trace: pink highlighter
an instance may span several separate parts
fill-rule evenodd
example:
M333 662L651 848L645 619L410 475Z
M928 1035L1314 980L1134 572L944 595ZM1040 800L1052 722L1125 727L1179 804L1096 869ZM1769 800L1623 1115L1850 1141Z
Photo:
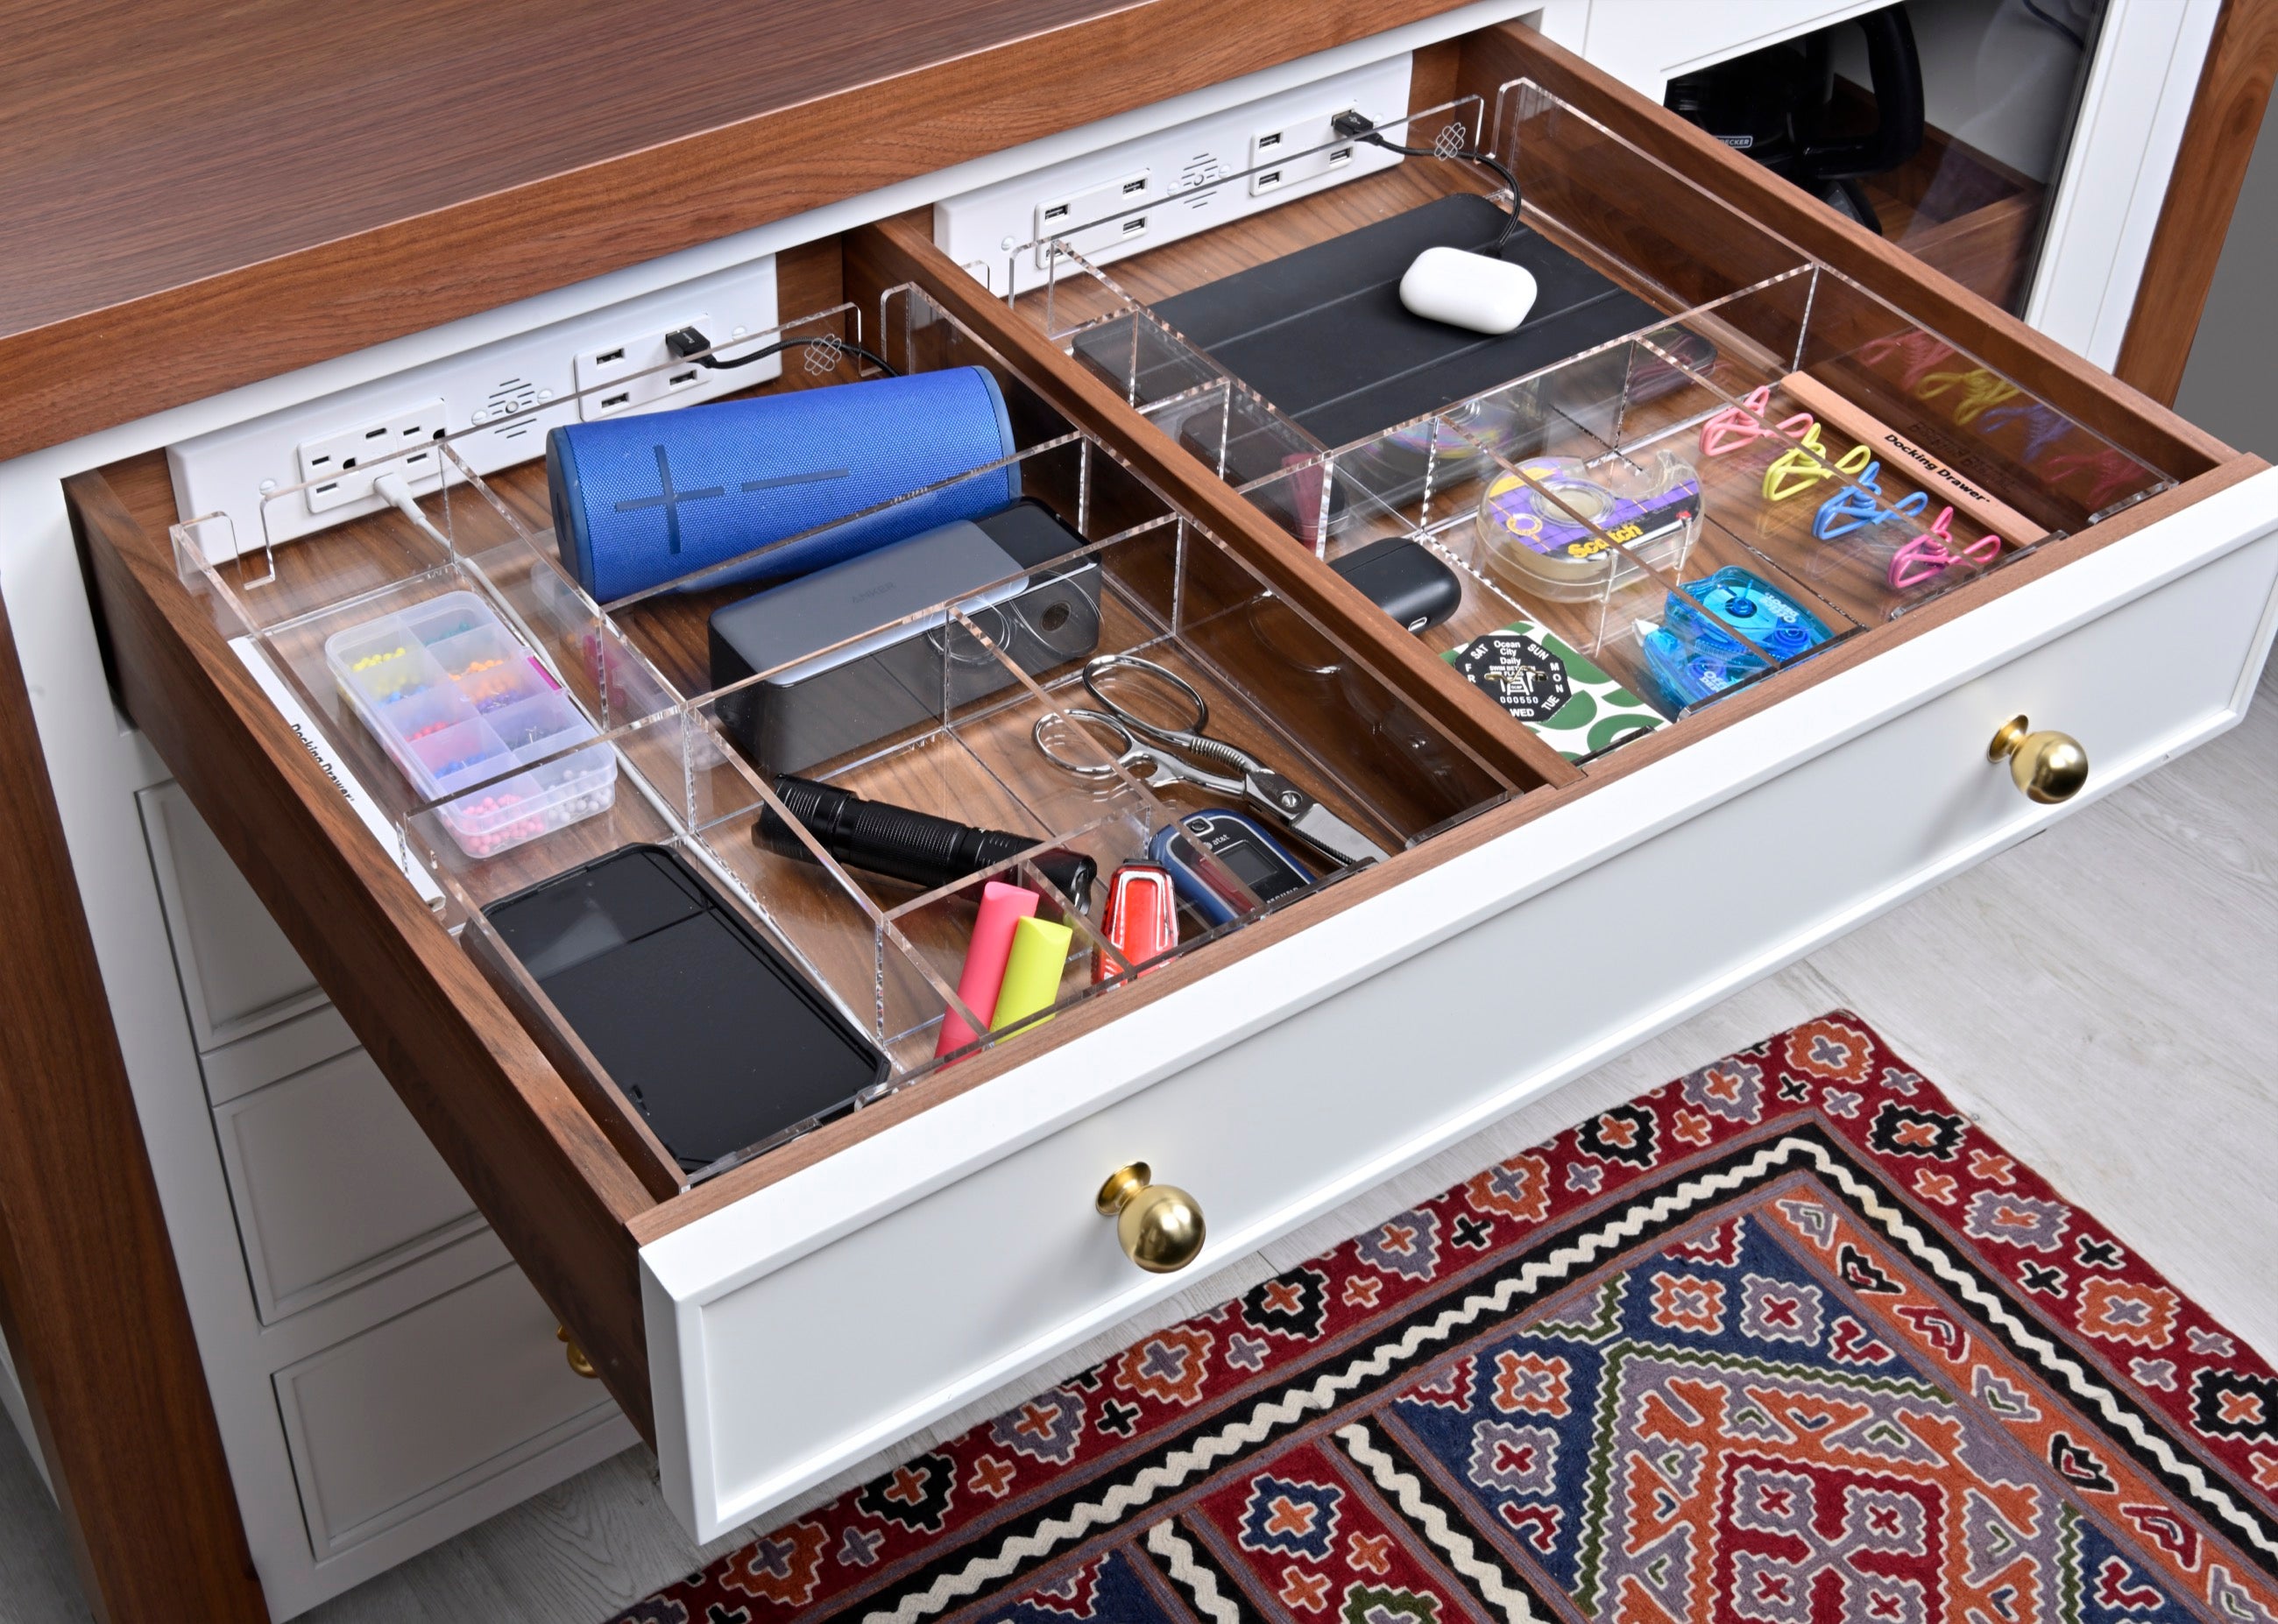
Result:
M991 880L985 887L957 990L967 1007L988 1019L995 1009L1018 920L1035 915L1042 899L1037 891ZM945 1010L936 1051L936 1058L971 1042L979 1035L952 1009Z

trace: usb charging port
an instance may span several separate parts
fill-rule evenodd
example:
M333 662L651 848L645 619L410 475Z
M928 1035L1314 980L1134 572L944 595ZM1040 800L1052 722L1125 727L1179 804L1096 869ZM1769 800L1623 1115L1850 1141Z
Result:
M1282 172L1277 169L1261 173L1257 176L1256 183L1259 187L1270 187L1280 184L1282 179Z
M1143 177L1125 182L1121 188L1122 193L1127 195L1144 192L1148 181Z
M1257 149L1260 152L1279 147L1283 138L1280 133L1276 132L1258 137L1256 143Z
M1328 156L1327 162L1332 166L1339 165L1350 161L1354 155L1354 150L1350 146L1333 149Z
M608 351L597 354L594 359L597 365L606 365L622 362L625 357L626 351L623 347Z
M1147 217L1139 217L1123 223L1120 228L1121 233L1127 236L1137 234L1145 231L1148 225Z
M609 409L623 406L630 402L632 395L629 390L603 397L600 403L602 409Z
M1070 205L1066 203L1060 203L1046 207L1043 218L1049 222L1064 218L1069 214Z
M697 370L692 370L670 376L667 380L669 386L677 387L694 381L699 375Z

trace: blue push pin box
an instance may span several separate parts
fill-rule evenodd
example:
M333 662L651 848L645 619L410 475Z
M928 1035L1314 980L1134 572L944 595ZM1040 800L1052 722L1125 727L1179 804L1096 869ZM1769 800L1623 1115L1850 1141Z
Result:
M548 433L546 458L558 547L564 565L597 602L616 600L792 537L802 538L700 583L705 587L801 575L942 525L999 511L1021 497L1017 463L968 480L955 477L1012 455L1016 449L1004 398L993 376L975 366L779 393L560 427ZM945 480L952 483L923 497L809 537L803 534Z

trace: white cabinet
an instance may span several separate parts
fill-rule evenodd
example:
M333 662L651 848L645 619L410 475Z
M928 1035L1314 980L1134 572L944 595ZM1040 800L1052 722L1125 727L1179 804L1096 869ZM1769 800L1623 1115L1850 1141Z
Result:
M470 1200L413 1123L371 1058L358 1048L217 1107L215 1119L260 1317L268 1323L338 1294L422 1253L485 1227Z
M2101 7L2028 7L2019 0L1910 0L1933 136L1955 139L1992 160L1976 182L1991 187L2007 172L2031 192L2030 217L2019 224L1989 215L1982 225L1955 228L1976 241L1930 241L1920 251L1983 292L1968 267L1989 252L2030 255L2026 276L1991 295L2060 343L2108 368L2118 355L2222 0L2105 0ZM1658 102L1672 78L1882 8L1884 0L1548 0L1536 24L1550 37ZM1863 79L1854 29L1837 32L1837 71ZM1971 181L1931 180L1947 207L1966 210ZM2082 25L2093 31L2084 65L2071 38Z
M274 1380L313 1549L327 1558L427 1516L436 1524L418 1544L457 1531L466 1519L450 1514L453 1499L534 1461L542 1468L524 1475L518 1493L491 1494L493 1508L554 1481L540 1460L547 1451L602 1429L605 1441L623 1447L623 1422L598 1384L573 1375L563 1360L554 1319L515 1268L503 1268L276 1373Z
M1551 0L1542 25L1546 33L1653 100L1659 101L1670 78L1888 4L1893 0Z

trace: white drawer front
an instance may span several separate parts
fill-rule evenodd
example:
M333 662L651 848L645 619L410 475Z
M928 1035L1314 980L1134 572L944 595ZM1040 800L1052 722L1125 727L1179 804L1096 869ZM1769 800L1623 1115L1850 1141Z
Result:
M325 1003L324 995L307 969L181 790L171 782L139 795L174 954L199 1049L216 1048Z
M578 1435L615 1421L619 1414L597 1383L571 1373L556 1337L556 1322L518 1269L509 1265L279 1373L273 1378L314 1552L319 1561L420 1516Z
M470 1200L365 1051L358 1048L217 1108L216 1124L255 1294L264 1323L274 1322L483 1226Z
M699 1537L713 1536L1175 1288L1128 1265L1089 1201L1105 1174L1135 1158L1198 1197L1212 1235L1198 1272L1258 1246L2060 813L2028 802L1984 752L1996 726L2018 712L2079 736L2092 759L2091 797L2235 721L2269 637L2278 477L2268 473L1680 751L653 1244L642 1254L660 1458L666 1493Z

